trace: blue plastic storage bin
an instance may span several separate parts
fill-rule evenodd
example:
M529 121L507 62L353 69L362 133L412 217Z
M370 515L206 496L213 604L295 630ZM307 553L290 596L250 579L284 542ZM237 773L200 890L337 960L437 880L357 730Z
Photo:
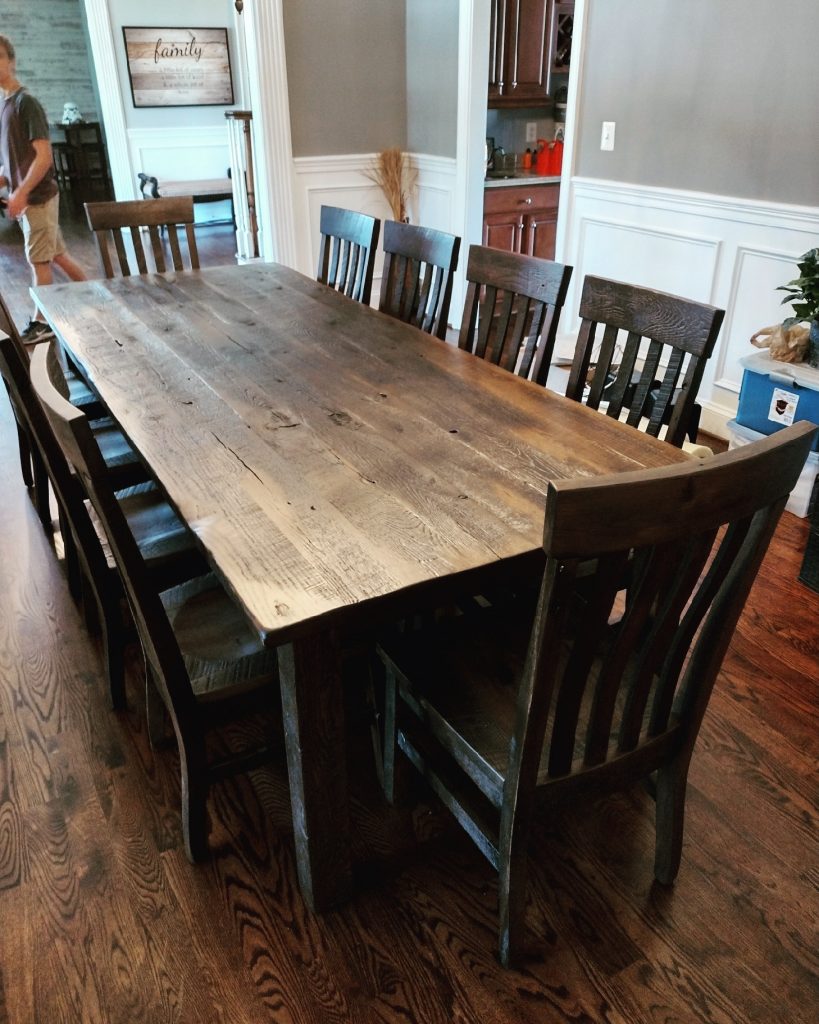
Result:
M808 420L819 425L819 370L804 364L790 364L775 360L763 352L741 357L740 362L744 369L736 421L740 425L768 436L793 422ZM813 443L813 451L819 450L819 439Z

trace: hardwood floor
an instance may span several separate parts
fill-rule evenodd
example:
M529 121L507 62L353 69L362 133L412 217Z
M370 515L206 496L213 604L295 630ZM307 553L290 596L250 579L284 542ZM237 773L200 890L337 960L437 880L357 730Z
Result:
M379 798L365 731L353 728L350 745L357 896L346 908L317 917L307 913L298 891L284 766L216 786L212 803L211 862L194 868L182 853L175 751L151 752L146 736L138 652L132 652L128 676L129 712L109 711L98 646L88 639L21 479L11 412L0 394L0 947L0 1024L348 1022L499 1024L674 1022L810 1024L819 1016L817 777L819 737L819 596L796 582L808 524L786 514L735 635L694 754L682 868L672 891L652 884L653 824L651 800L639 790L566 813L537 831L528 920L533 951L523 971L506 972L496 963L496 878L477 851L431 800L406 811L390 811ZM27 276L13 228L0 220L1 286L21 320L27 313ZM230 259L230 233L219 227L199 234L202 264ZM67 227L73 253L95 271L95 253L81 226Z

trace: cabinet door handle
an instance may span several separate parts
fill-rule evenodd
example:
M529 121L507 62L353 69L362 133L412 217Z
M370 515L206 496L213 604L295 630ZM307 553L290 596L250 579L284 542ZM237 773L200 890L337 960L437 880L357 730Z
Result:
M531 205L533 201L531 197L525 197L527 198L518 200L519 204L527 205Z

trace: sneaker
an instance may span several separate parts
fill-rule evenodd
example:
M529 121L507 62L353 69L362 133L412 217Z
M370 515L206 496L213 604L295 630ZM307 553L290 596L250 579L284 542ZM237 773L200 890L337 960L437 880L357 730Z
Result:
M43 321L35 320L30 320L28 325L21 335L22 342L26 345L37 343L51 339L55 337L54 333L49 324Z

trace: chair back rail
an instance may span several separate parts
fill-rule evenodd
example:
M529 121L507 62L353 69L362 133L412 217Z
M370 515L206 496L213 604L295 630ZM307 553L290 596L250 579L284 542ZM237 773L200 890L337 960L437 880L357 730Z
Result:
M567 396L597 409L605 401L607 415L620 419L626 409L626 422L636 427L647 417L646 432L658 437L663 425L667 425L665 440L680 447L695 415L697 394L707 361L713 351L725 311L671 294L587 275L584 283L578 312L582 320L566 392ZM598 326L604 327L597 352L595 348Z
M384 227L383 247L385 255L379 310L412 325L443 340L446 336L454 273L457 267L460 238L437 230L387 220Z
M194 227L193 197L158 198L148 203L136 201L85 203L88 225L95 235L105 276L109 278L116 275L117 270L124 276L128 276L135 271L140 274L185 269L179 233L184 232L190 269L199 269L199 260ZM122 234L127 229L130 240L132 253L128 249ZM149 246L148 250L143 239L143 231L147 231ZM163 232L166 236L170 255L163 240ZM114 248L116 264L111 252L111 242ZM147 261L150 253L152 265Z
M572 271L571 267L534 257L474 245L470 247L467 273L468 289L459 338L459 347L521 376L545 385L553 352L560 313L565 299Z
M341 292L354 300L369 304L371 295L375 256L380 232L380 220L365 214L329 206L322 206L320 221L321 240L317 273L317 280Z

